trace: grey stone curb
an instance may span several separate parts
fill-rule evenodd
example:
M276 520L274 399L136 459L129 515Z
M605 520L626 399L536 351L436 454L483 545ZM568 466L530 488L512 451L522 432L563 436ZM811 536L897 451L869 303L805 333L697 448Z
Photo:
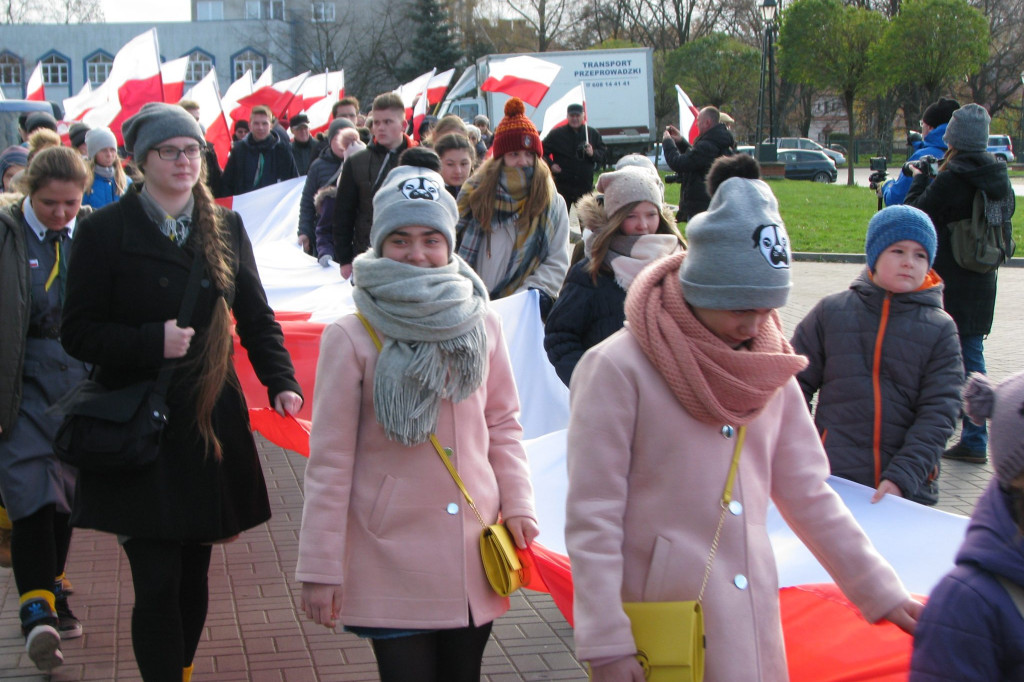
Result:
M793 257L794 261L809 262L840 263L866 263L866 258L864 254L846 253L806 252L794 252ZM1024 268L1024 258L1013 258L1003 266L1005 267Z

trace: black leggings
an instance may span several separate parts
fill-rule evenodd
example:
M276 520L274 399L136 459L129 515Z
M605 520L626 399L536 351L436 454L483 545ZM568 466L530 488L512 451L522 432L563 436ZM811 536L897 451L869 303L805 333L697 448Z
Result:
M482 658L492 627L492 622L478 627L471 625L463 628L440 630L424 634L384 639L372 639L372 645L377 661L381 682L479 682Z
M183 668L191 665L205 624L208 602L208 573L211 555L211 546L160 540L130 539L123 546L130 563L135 591L135 602L132 615L132 644L139 670L145 682L181 682Z
M11 548L13 569L17 588L20 595L35 590L53 591L56 577L63 573L71 539L72 530L69 524L69 515L57 512L54 504L48 504L29 516L12 522Z

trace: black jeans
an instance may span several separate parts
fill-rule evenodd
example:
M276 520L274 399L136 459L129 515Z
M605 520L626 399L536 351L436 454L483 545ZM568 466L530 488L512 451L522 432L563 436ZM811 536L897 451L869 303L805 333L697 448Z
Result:
M145 682L181 682L183 668L191 665L204 627L208 604L208 573L211 555L211 546L161 540L131 539L124 543L124 550L130 562L135 592L135 602L132 615L132 644L139 670Z
M63 573L68 553L72 532L69 522L69 515L57 512L54 504L48 504L29 516L12 522L11 550L12 554L12 566L19 595L36 590L53 591L56 576Z
M491 631L492 622L479 627L472 625L461 628L441 630L423 634L385 639L372 639L372 645L377 659L381 682L479 682L483 653Z

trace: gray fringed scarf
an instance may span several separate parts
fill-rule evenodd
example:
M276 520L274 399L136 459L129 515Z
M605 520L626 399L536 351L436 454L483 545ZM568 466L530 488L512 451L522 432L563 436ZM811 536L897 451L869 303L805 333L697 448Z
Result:
M359 311L385 337L374 375L374 407L377 419L390 439L409 445L425 442L436 427L441 400L461 401L473 393L483 382L487 358L487 339L484 321L488 305L487 289L474 271L458 256L440 268L421 268L378 256L371 250L357 257L353 263L354 300Z

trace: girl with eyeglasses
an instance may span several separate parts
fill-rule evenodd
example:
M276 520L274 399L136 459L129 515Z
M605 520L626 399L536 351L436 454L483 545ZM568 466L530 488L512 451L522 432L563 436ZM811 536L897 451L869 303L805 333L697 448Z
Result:
M60 339L70 355L98 366L93 379L112 389L154 379L165 361L173 362L174 370L166 396L169 413L157 461L138 472L104 474L83 470L78 475L78 495L72 510L71 524L117 534L131 566L135 597L131 629L135 656L144 682L188 682L205 621L208 600L207 577L213 544L228 542L271 517L267 491L247 417L247 407L232 366L232 322L273 405L280 414L297 413L303 403L283 337L260 282L251 246L239 215L216 206L203 178L202 129L183 108L163 103L149 103L123 125L124 144L137 161L144 178L118 202L105 207L83 222L77 234ZM190 272L197 257L204 275L188 327L177 320Z

